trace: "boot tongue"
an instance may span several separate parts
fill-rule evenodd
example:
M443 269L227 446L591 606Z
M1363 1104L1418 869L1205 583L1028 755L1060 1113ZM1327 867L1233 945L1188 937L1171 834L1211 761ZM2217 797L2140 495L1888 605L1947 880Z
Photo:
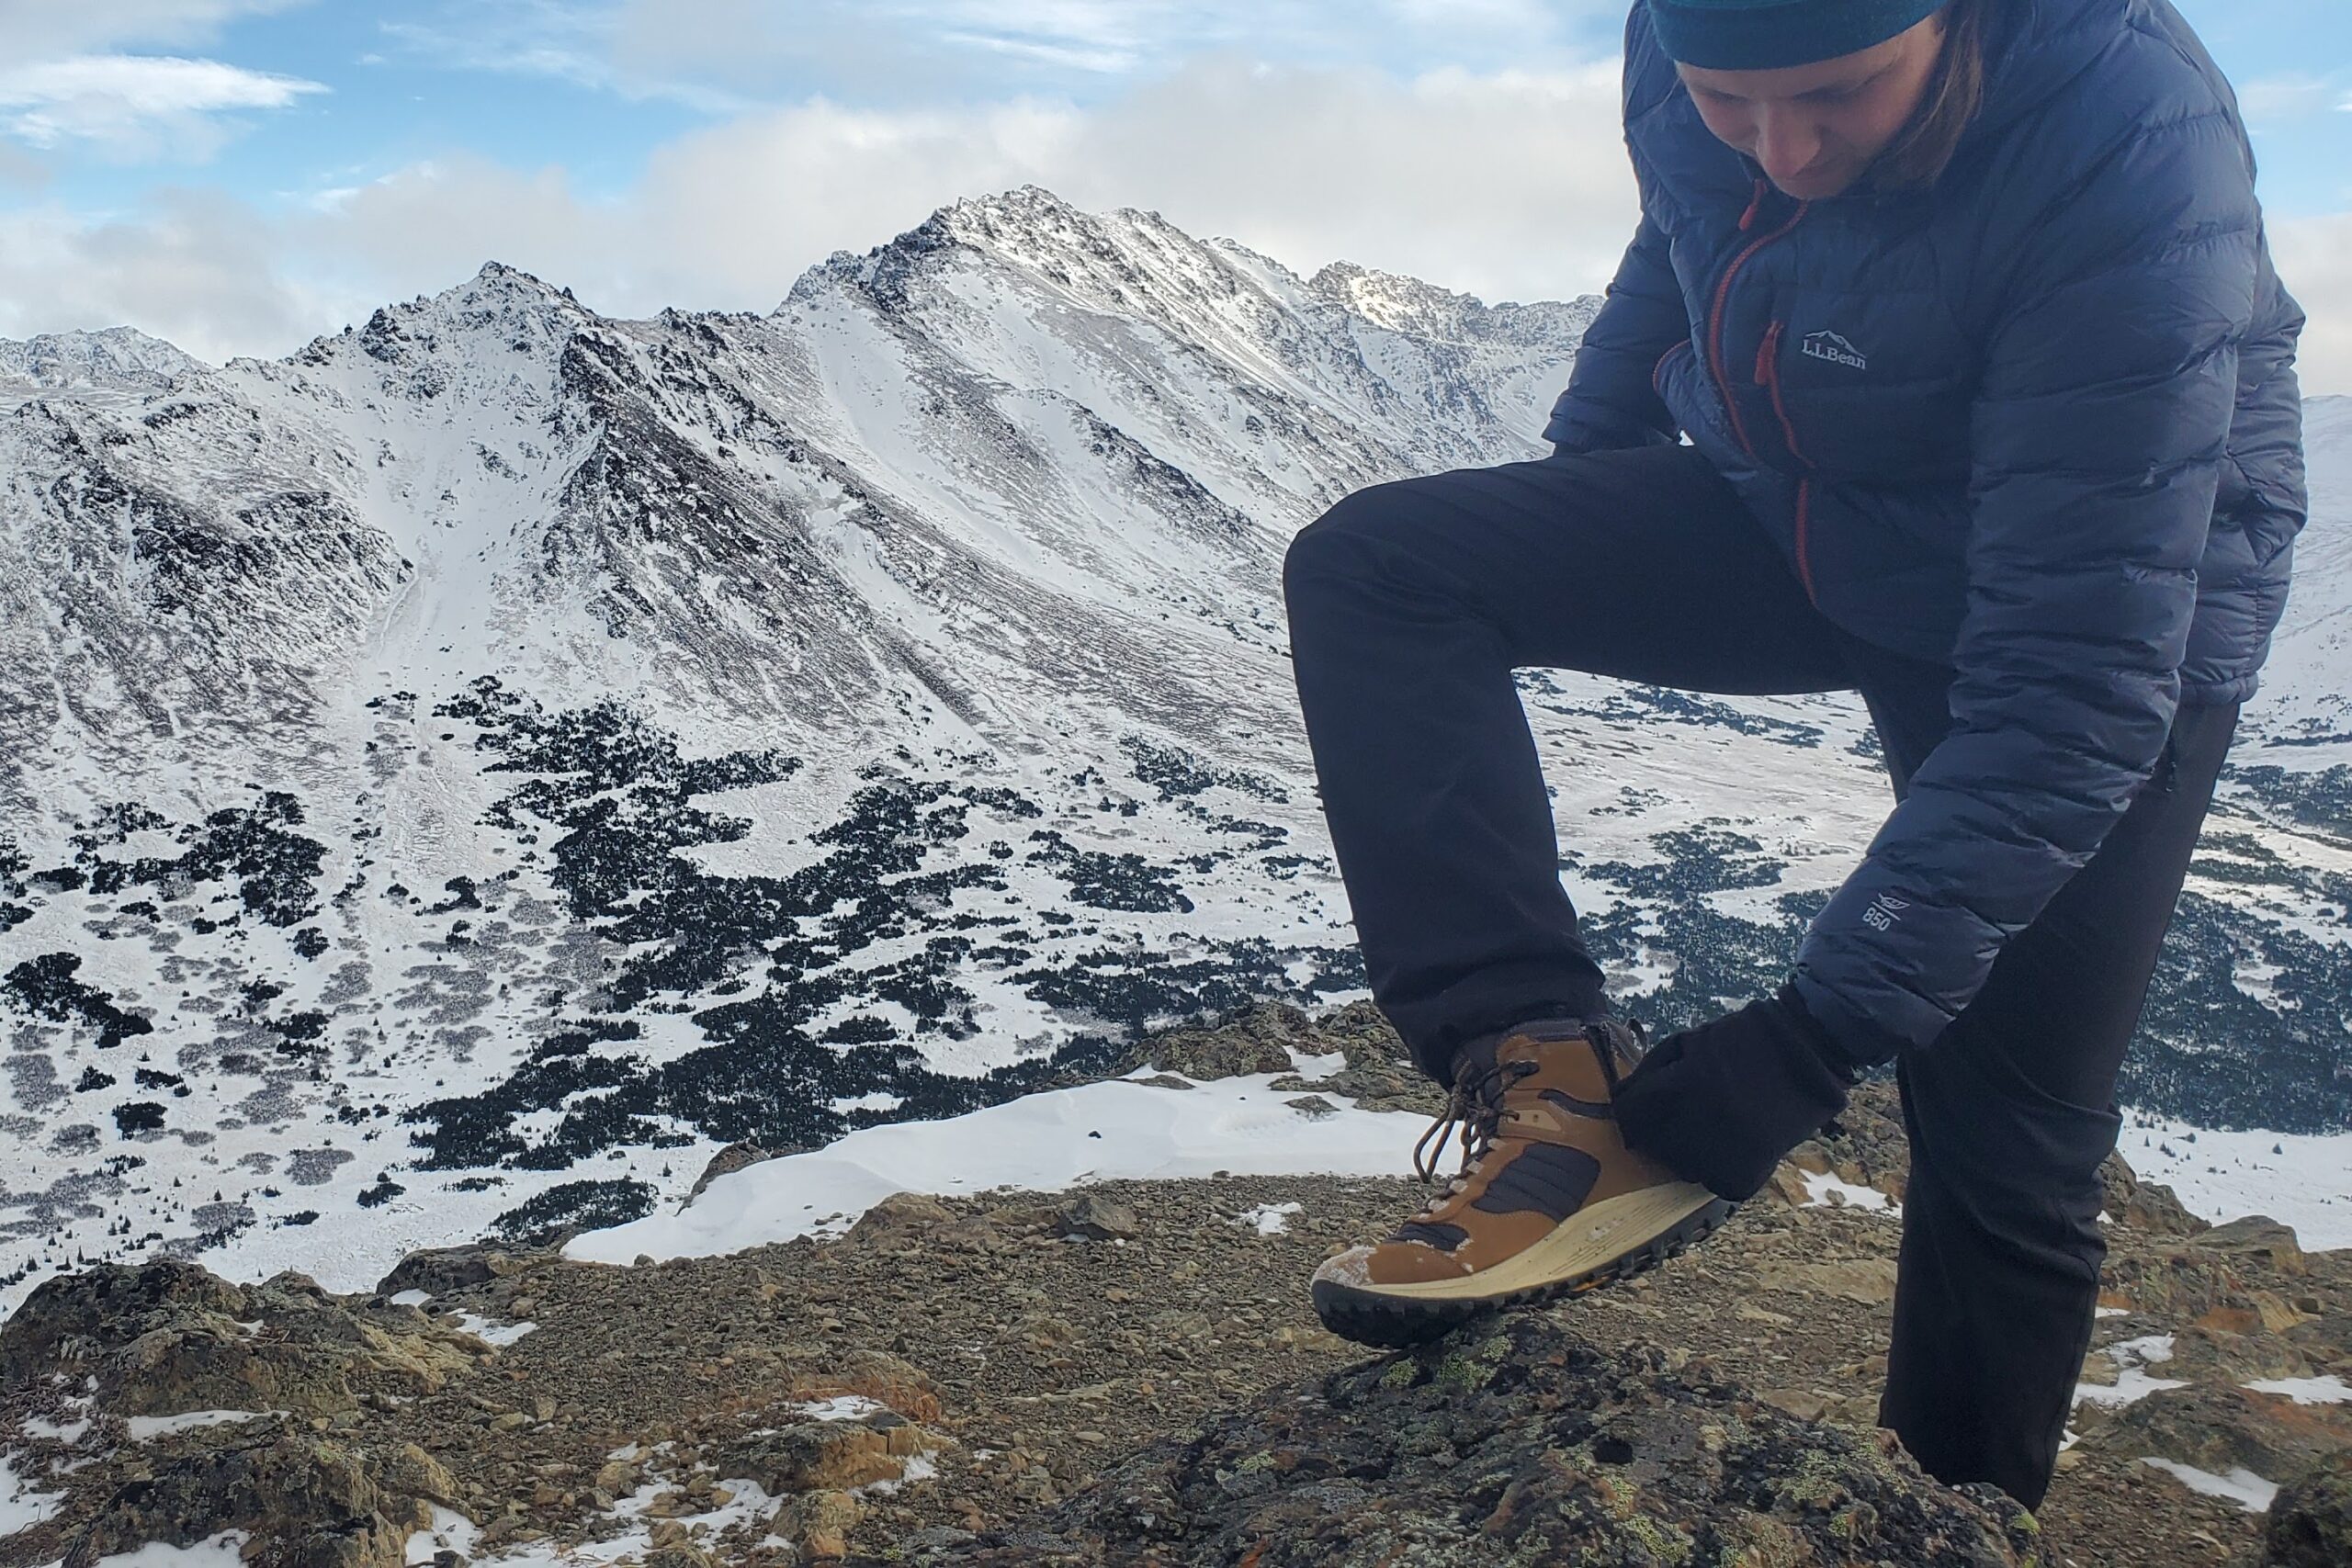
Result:
M1498 1110L1503 1091L1520 1079L1542 1072L1548 1076L1558 1074L1565 1064L1577 1064L1570 1069L1580 1079L1588 1067L1604 1089L1608 1079L1601 1074L1585 1021L1569 1015L1529 1020L1471 1038L1457 1052L1453 1062L1453 1085L1476 1089L1481 1101Z
M1577 1021L1524 1027L1500 1041L1495 1055L1506 1077L1515 1081L1523 1077L1537 1089L1558 1090L1585 1102L1606 1105L1612 1097L1615 1078L1631 1068L1631 1061L1620 1052L1616 1061L1604 1065L1602 1055L1614 1050L1613 1032ZM1511 1064L1531 1063L1532 1070L1525 1066L1513 1073Z

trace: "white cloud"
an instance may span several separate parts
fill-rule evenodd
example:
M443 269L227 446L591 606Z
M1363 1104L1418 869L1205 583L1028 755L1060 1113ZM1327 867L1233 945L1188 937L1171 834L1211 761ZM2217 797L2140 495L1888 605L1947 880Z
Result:
M1636 220L1633 180L1620 136L1618 69L1613 63L1552 72L1441 70L1401 85L1373 71L1289 72L1226 61L1204 62L1133 95L1097 116L1065 182L1096 203L1157 206L1181 225L1228 234L1302 266L1340 258L1408 273L1492 298L1564 298L1600 288L1612 271ZM1148 192L1143 202L1117 195L1119 186Z
M524 173L463 153L410 165L355 189L341 191L280 223L276 243L279 254L299 259L318 275L345 280L347 294L364 301L360 316L384 300L437 292L465 279L488 260L505 261L578 291L585 301L604 310L605 300L629 299L625 314L650 314L638 304L635 270L663 247L656 238L632 232L639 220L631 208L593 204L574 191L560 167ZM301 336L339 330L344 320L312 322Z
M212 193L170 189L157 194L136 221L91 223L54 205L0 211L0 336L21 338L39 333L130 323L214 362L258 349L279 355L302 344L328 319L346 317L353 301L328 298L288 278L276 231L243 204Z
M462 6L447 7L435 19L379 22L382 35L443 67L548 75L590 86L612 86L614 73L605 57L611 20L607 11L557 0L471 0Z
M289 10L311 0L0 0L0 133L38 150L82 144L119 161L159 160L187 164L206 162L241 128L232 117L239 111L280 109L325 87L317 84L202 59L125 52L123 46L204 42L240 17ZM23 153L0 145L0 180L39 180L45 171L37 159L28 176Z
M309 4L311 0L0 0L0 59L14 62L46 59L130 44L171 45L201 41L215 36L223 26L240 17L286 11Z
M2300 376L2306 393L2352 394L2352 211L2323 216L2270 221L2269 230L2277 265L2283 282L2304 307L2309 319L2298 353Z
M772 309L803 269L836 248L867 249L960 197L1035 182L1086 208L1153 208L1194 233L1230 235L1306 271L1342 257L1494 296L1561 298L1600 286L1634 226L1632 182L1617 136L1614 67L1547 73L1442 72L1401 85L1370 70L1277 70L1234 60L1204 60L1102 107L1032 100L955 109L877 111L818 101L743 117L660 148L635 189L617 202L587 202L554 169L525 173L478 161L441 161L357 189L287 236L296 254L322 257L389 298L449 286L492 256L571 286L599 310L643 315L664 306Z
M47 183L51 174L47 164L38 157L4 141L0 141L0 191L9 187L38 187Z
M903 105L1003 100L1029 92L1091 98L1128 79L1159 74L1170 62L1228 50L1306 65L1378 63L1407 76L1439 60L1481 68L1579 58L1607 50L1626 0L1365 0L1340 8L1324 0L443 0L430 19L387 28L404 44L440 62L503 71L537 71L640 96L774 102L821 82L826 91L861 101Z
M251 71L209 60L112 54L77 56L0 69L0 121L13 136L39 149L70 141L97 142L118 156L199 162L210 155L232 128L212 118L228 111L283 108L303 96L328 90L317 83Z
M2237 94L2245 118L2253 128L2301 119L2340 105L2331 105L2343 89L2328 77L2304 73L2290 73L2250 79L2237 85Z

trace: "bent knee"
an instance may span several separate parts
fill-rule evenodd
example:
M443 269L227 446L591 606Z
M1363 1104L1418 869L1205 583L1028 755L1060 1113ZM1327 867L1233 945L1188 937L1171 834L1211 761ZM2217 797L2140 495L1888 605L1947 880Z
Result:
M1395 543L1428 513L1417 494L1421 479L1408 479L1365 487L1345 496L1293 537L1284 556L1283 581L1286 595L1293 595L1317 581L1342 581L1361 573L1383 547Z

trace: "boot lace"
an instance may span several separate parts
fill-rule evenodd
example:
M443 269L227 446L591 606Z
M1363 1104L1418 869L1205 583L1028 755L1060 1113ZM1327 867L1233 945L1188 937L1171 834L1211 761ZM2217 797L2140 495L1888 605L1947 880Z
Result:
M1478 1066L1454 1083L1447 1107L1417 1141L1413 1154L1415 1173L1425 1185L1434 1185L1448 1142L1458 1140L1461 1162L1456 1172L1422 1210L1425 1215L1459 1192L1498 1134L1503 1110L1503 1094L1510 1084L1538 1069L1534 1062L1516 1061Z

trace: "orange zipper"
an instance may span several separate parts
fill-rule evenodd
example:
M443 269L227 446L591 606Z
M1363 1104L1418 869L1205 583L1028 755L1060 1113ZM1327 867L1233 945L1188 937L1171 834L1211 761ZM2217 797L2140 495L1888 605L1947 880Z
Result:
M1776 321L1770 327L1759 348L1755 378L1758 385L1767 389L1791 456L1807 470L1815 467L1801 447L1783 397L1779 367L1780 351L1785 336L1787 322ZM1812 476L1801 477L1796 494L1794 552L1797 571L1809 601L1816 600L1809 556Z
M1716 380L1736 437L1745 453L1752 460L1758 458L1734 396L1724 361L1723 338L1724 311L1733 285L1740 272L1757 254L1792 231L1804 218L1811 203L1800 202L1792 215L1779 228L1751 243L1726 269L1717 288L1710 322L1709 366ZM1756 202L1744 224L1760 209L1765 185L1759 180Z
M1786 326L1784 321L1774 321L1767 333L1759 350L1756 377L1757 384L1769 391L1770 401L1791 455L1806 468L1814 466L1800 446L1783 398L1778 363Z

